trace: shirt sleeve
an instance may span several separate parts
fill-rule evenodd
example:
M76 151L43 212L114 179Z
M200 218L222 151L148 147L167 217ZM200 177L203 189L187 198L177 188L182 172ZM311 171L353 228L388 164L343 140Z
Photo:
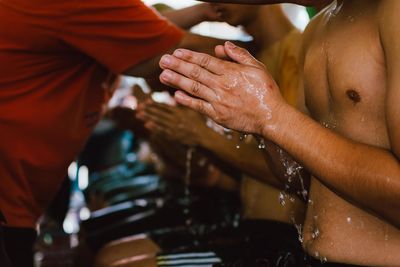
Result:
M76 5L68 11L67 15L63 19L62 25L58 32L63 41L91 57L117 74L122 73L130 67L155 56L175 46L183 37L183 31L159 15L152 9L148 7L140 0L95 0L83 1L75 1Z

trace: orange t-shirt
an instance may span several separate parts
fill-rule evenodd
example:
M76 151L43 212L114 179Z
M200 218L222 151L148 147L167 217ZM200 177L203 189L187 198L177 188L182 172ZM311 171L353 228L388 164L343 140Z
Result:
M37 220L52 199L67 171L67 167L80 151L101 115L102 106L113 76L126 70L131 66L161 53L177 44L183 36L183 32L178 28L156 14L139 0L0 0L0 209L4 214L10 227L34 227Z

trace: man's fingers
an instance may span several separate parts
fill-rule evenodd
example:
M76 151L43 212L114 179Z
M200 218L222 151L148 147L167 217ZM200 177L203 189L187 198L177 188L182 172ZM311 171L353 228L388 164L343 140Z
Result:
M185 61L174 56L166 55L160 60L160 65L166 68L181 74L193 80L197 81L206 85L210 86L216 78L215 74L214 74L209 71L204 67L195 63Z
M207 54L195 52L190 50L184 49L178 49L173 52L173 57L198 66L214 74L219 75L223 75L223 70L220 65L224 63L224 61L217 58L211 56ZM168 56L163 56L160 62L161 68L170 68L170 64L174 64L174 61L167 62L169 60Z
M170 70L164 70L160 76L160 81L165 84L185 91L190 94L197 97L208 101L215 98L215 93L209 88L204 85L198 81L193 80L182 75L174 72Z
M157 125L168 127L169 124L174 124L168 117L164 117L159 114L155 114L148 112L144 111L137 114L137 117L143 121L147 122L151 122Z
M255 67L260 68L260 67L264 68L264 65L257 60L245 49L237 46L231 42L227 41L224 46L226 55L236 62L241 64Z
M163 136L167 135L171 135L172 134L168 128L160 125L151 121L149 121L145 123L144 127L154 133L158 134L162 134Z
M185 92L181 91L177 91L175 94L175 100L180 104L184 106L186 106L203 114L212 118L216 115L214 109L211 104L203 100L194 98L190 96L188 96Z
M174 116L170 111L165 109L158 106L150 105L149 105L145 107L143 111L148 114L149 114L165 119L169 120L173 120Z
M148 109L144 112L147 117L153 121L164 124L169 124L174 123L174 118L168 114L151 109Z
M215 54L217 58L225 60L231 60L227 54L223 45L219 45L215 47Z

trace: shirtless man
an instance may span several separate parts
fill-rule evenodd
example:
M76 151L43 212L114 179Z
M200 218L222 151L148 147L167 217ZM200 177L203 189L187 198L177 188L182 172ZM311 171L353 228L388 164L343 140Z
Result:
M400 2L395 0L337 0L314 19L305 32L303 58L305 106L309 113L309 117L295 110L284 102L275 83L264 67L244 50L228 43L215 49L218 57L230 57L234 62L227 62L209 56L180 49L162 58L160 64L165 70L160 77L162 82L181 89L197 97L192 97L182 92L177 92L175 97L178 102L201 112L230 128L260 135L282 147L307 168L313 175L310 191L310 200L304 228L304 247L309 254L324 261L357 265L378 266L400 266L400 163L400 107L397 103L400 98L400 48L400 38L397 17L400 10Z
M238 140L238 136L228 139L207 126L204 118L197 113L181 107L172 107L155 103L142 106L138 115L143 119L151 132L156 133L163 139L168 138L174 145L167 148L176 154L176 144L180 143L205 149L221 160L247 174L242 180L241 186L242 214L244 220L251 223L255 220L262 220L255 225L263 224L262 229L258 229L260 235L270 235L275 234L280 244L286 244L286 249L290 250L288 243L297 244L298 236L295 229L292 225L295 221L299 224L303 223L304 215L305 201L295 195L283 194L284 185L274 177L267 165L257 143L253 142L248 144ZM298 50L301 34L290 22L279 5L261 7L246 5L214 4L215 10L221 14L221 20L225 21L234 26L243 26L244 30L254 38L254 42L260 49L257 57L273 70L274 76L281 88L286 100L296 106L298 83ZM112 262L118 262L123 266L141 266L144 262L155 265L155 259L149 258L143 261L138 255L151 254L160 252L158 245L149 238L136 236L115 241L104 247L97 257L97 266L106 266ZM273 243L271 235L268 239ZM278 245L272 249L278 249Z

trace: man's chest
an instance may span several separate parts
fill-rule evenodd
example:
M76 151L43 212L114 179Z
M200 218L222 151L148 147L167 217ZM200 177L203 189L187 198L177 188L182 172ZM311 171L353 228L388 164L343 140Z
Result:
M304 80L306 105L313 118L326 126L355 139L361 139L369 143L375 143L375 137L384 133L384 107L386 91L385 76L386 78L384 54L380 42L379 33L373 22L364 17L357 19L349 16L336 23L329 24L329 21L321 21L325 24L318 27L306 49L304 65ZM375 129L372 135L376 136L371 139L362 133L371 127Z

